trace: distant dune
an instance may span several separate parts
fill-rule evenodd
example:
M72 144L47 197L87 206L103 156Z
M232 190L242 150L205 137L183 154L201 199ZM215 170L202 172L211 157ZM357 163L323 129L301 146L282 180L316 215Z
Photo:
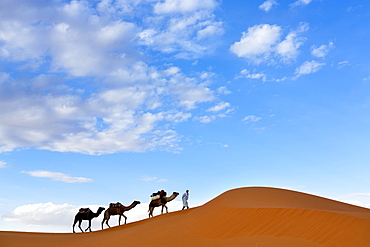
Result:
M42 233L0 232L0 247L81 247L154 246L185 246L189 247L200 246L291 247L317 247L321 246L344 247L370 247L370 209L359 207L312 195L288 190L260 187L249 187L231 190L224 193L202 206L187 210L170 213L128 224L90 233Z

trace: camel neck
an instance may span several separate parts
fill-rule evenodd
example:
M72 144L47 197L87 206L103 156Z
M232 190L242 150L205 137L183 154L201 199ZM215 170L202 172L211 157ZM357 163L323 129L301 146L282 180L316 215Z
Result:
M125 209L129 210L132 209L135 205L136 207L136 202L134 202Z

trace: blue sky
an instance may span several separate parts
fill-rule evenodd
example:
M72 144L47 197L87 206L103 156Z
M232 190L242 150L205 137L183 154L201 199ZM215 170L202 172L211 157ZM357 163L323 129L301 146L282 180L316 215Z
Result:
M190 190L189 206L200 206L228 189L249 186L265 186L285 188L309 193L370 208L370 140L370 52L368 44L370 37L370 7L367 1L292 0L288 1L146 0L54 1L2 0L0 7L0 230L54 232L70 232L74 215L80 207L96 208L118 201L126 205L138 199L141 204L127 213L129 222L145 218L150 194L160 189L170 192ZM170 211L182 209L179 198L169 204ZM99 229L100 218L94 222L93 230ZM118 220L112 217L112 226Z

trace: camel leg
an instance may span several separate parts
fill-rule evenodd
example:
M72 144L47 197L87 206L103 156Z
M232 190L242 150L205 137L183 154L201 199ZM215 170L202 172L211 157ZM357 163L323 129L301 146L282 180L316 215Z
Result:
M103 226L103 225L105 221L105 217L101 223L102 231L104 229Z
M79 222L78 226L82 233L83 232L84 232L81 227L82 220L79 220Z
M154 212L155 207L152 207L150 213L152 218L153 217L154 217L154 214L153 216Z
M106 220L106 225L110 228L109 224L108 223L109 218L110 220L110 216L108 216Z
M75 233L75 226L78 220L75 218L73 225L73 233Z
M153 217L153 213L154 207L150 207L149 210L149 218L152 217Z
M91 233L91 220L89 220L89 222L88 226L85 231L86 233L89 228Z
M126 218L125 219L125 223L123 224L126 224L127 218L123 213L120 215L119 216L119 224L120 226L121 218L122 217Z
M166 212L168 213L168 209L166 205L165 206L163 203L161 212L163 215L163 209L166 208Z

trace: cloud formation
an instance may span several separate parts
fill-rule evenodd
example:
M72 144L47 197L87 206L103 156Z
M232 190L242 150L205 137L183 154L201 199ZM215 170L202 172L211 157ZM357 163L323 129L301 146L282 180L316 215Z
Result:
M281 55L281 61L286 62L290 62L294 60L298 55L300 46L302 46L304 41L305 41L305 38L301 37L300 34L308 30L308 24L306 23L301 23L298 30L297 31L293 31L288 34L285 39L276 46L276 52L280 57Z
M315 57L320 58L324 58L334 46L334 44L333 42L329 42L328 45L322 45L318 47L314 46L311 49L311 54Z
M252 115L249 115L245 117L244 117L242 121L249 123L255 123L261 120L263 118Z
M7 163L3 161L0 161L0 168L6 168L7 166L6 165Z
M207 0L203 1L191 0L187 1L175 0L168 0L154 4L154 15L144 18L144 29L138 35L139 39L139 43L150 48L166 54L174 54L176 58L193 59L209 53L215 49L217 45L215 38L220 36L224 33L223 22L216 19L213 12L219 4L214 0Z
M146 175L144 175L140 180L148 182L166 182L169 180L162 178L154 177Z
M243 32L240 41L234 43L230 48L231 51L239 57L244 57L254 61L257 63L261 62L267 58L273 50L273 46L278 43L279 39L281 35L281 27L276 25L262 24L248 28L248 32Z
M276 6L277 4L278 3L274 0L268 0L266 1L259 6L259 9L264 10L262 11L269 12L275 4Z
M161 14L182 13L187 13L202 10L212 10L216 7L217 3L213 0L205 0L201 1L193 0L184 1L180 0L166 0L163 2L159 2L154 5L154 12L157 14Z
M92 182L93 180L88 178L78 177L72 177L69 175L61 173L56 172L52 172L40 170L36 170L38 171L22 171L22 173L25 173L31 176L35 177L50 178L54 181L59 181L67 183L81 183Z
M308 5L311 1L312 3L312 0L298 0L296 1L290 5L291 7L304 6Z
M183 58L193 58L211 52L215 44L208 40L223 34L223 25L220 20L216 21L213 12L218 4L214 0L181 2L179 9L172 7L180 1L166 1L153 4L149 1L100 1L93 5L87 1L55 2L51 5L44 1L25 1L17 2L6 0L2 2L0 22L0 62L18 73L0 72L0 104L7 107L0 107L0 152L6 152L21 148L34 147L40 149L64 152L75 152L96 155L126 151L139 152L157 149L175 152L179 151L180 135L173 130L173 124L195 118L193 111L218 101L217 93L212 87L212 77L200 75L188 76L175 66L169 65L158 66L147 63L152 53L159 52L171 54L170 59Z
M235 76L235 79L243 78L254 79L259 79L263 81L266 81L267 79L267 75L263 73L259 72L255 73L253 73L246 69L243 69L239 74Z
M70 226L75 214L78 212L79 207L68 204L55 204L51 202L43 203L31 204L23 205L16 208L10 213L6 214L2 217L3 220L9 222L18 222L27 225L37 225L54 226L65 227L66 225Z
M243 32L240 41L236 42L230 46L230 51L239 57L245 58L249 61L256 64L265 63L269 63L273 64L277 62L289 63L295 60L299 53L299 49L302 45L305 39L301 34L308 30L308 23L300 23L298 29L288 33L282 41L281 40L283 36L283 28L277 25L261 24L248 28L248 32Z
M305 61L301 66L297 68L295 74L296 72L296 78L302 75L306 75L308 74L315 73L321 69L325 64L326 63L320 63L316 61L312 60L313 61Z
M222 110L230 107L230 103L226 102L221 102L215 106L212 107L207 110L207 111L218 112Z

